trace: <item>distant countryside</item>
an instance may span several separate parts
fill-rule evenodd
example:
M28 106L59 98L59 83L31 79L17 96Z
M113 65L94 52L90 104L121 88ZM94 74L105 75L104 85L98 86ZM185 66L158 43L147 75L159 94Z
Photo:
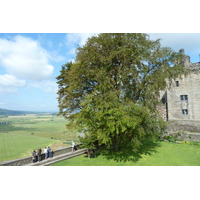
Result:
M21 34L16 33L0 34L0 150L0 166L47 166L51 165L56 166L200 166L200 114L199 110L200 88L200 51L197 47L200 40L200 34L124 33L28 33Z
M67 131L66 126L67 120L62 117L58 117L57 115L49 113L44 113L42 114L25 114L18 116L1 115L0 118L0 162L24 157L31 156L33 149L37 150L39 146L42 150L45 146L50 146L53 150L61 147L71 146L71 140L78 141L78 135L76 131Z

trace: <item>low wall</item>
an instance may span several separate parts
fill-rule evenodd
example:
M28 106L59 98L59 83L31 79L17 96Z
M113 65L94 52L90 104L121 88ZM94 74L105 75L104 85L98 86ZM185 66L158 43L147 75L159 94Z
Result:
M26 165L30 163L32 163L32 156L30 156L28 157L23 158L7 161L2 162L1 161L0 166L21 166ZM53 156L57 156L63 154L68 153L72 151L72 147L71 146L69 147L58 149L53 151ZM42 158L44 158L44 154L42 154ZM81 145L79 144L77 144L77 147Z
M172 133L167 133L163 134L163 138L165 136L172 136L178 140L189 141L193 141L200 142L200 133L183 132L182 132L170 132Z
M184 120L172 120L167 122L167 128L165 129L165 133L163 133L163 136L171 135L180 140L189 141L195 141L200 142L200 121Z
M178 139L186 141L195 141L200 142L200 134L198 134L192 133L194 134L190 133L182 133L184 134L179 134L181 135L177 136L177 140Z
M200 133L200 121L186 120L170 120L172 121L168 121L167 124L168 124L166 129L166 133L171 133L179 131L183 131L196 132Z

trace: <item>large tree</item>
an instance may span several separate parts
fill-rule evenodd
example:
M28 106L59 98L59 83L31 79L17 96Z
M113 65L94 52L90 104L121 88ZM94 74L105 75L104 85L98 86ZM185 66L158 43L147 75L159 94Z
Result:
M157 111L157 106L159 102L159 91L166 89L166 78L170 81L182 74L183 68L180 61L181 55L166 47L161 47L159 40L154 41L150 40L147 34L133 33L105 33L89 38L84 46L77 49L75 61L67 63L62 66L61 74L57 77L59 87L58 96L60 114L64 116L69 116L69 122L68 127L73 126L84 132L84 137L81 141L89 148L93 148L96 146L101 146L114 152L131 152L136 152L140 151L143 144L147 141L153 140L161 134L164 124Z

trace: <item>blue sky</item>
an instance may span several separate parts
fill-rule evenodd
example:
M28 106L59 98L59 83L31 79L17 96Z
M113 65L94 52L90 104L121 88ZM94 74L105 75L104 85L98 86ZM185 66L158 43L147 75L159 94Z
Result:
M53 112L58 111L57 100L57 89L56 78L59 74L62 65L69 61L73 60L75 57L75 51L78 46L82 46L90 35L94 35L91 33L71 33L67 34L63 33L32 33L34 34L29 33L23 34L19 33L15 34L0 33L0 108L16 110L38 111ZM199 62L200 46L200 34L194 33L189 34L179 33L175 34L165 33L150 33L150 39L156 39L161 38L161 44L164 46L168 46L177 51L182 48L184 48L186 54L190 56L192 62Z

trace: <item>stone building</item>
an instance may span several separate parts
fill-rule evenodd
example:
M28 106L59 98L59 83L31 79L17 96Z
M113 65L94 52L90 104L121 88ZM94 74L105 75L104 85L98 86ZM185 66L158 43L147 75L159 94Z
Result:
M165 91L160 92L162 104L162 115L165 120L182 120L186 121L191 120L196 121L200 121L200 62L196 63L191 63L190 61L190 57L184 54L184 49L179 50L184 56L184 67L185 67L191 70L191 71L188 76L183 76L179 79L174 80L171 87Z

